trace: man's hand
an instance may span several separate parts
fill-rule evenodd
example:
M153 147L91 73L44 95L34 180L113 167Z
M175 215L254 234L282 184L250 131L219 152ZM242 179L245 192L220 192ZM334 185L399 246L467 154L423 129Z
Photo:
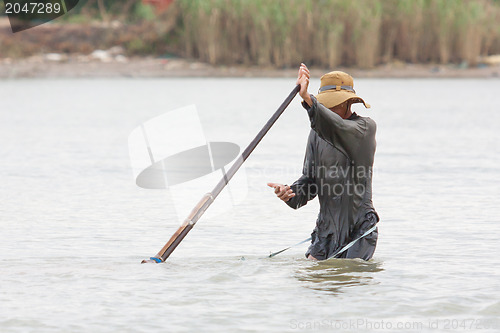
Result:
M301 88L300 89L299 94L303 99L309 106L312 106L312 101L308 92L308 88L310 76L310 72L305 64L301 63L301 65L298 72L298 78L296 84L300 84Z
M295 192L294 194L293 191L290 187L290 186L277 183L268 183L267 185L275 189L275 193L279 199L280 199L285 202L289 201L291 198L295 196Z

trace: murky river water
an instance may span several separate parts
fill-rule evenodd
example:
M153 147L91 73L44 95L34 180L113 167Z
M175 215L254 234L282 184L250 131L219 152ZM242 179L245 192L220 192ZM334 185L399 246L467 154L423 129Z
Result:
M294 79L101 79L97 80L30 80L0 81L0 137L0 332L222 332L347 331L453 331L500 330L500 241L499 195L500 181L500 80L356 80L356 90L373 108L366 111L357 106L358 113L372 117L378 125L374 183L374 204L381 217L378 248L372 261L338 260L316 263L304 259L305 244L272 259L263 258L269 253L307 238L313 228L318 207L315 201L296 211L281 203L265 185L269 181L289 183L299 177L309 128L308 119L297 98L247 161L248 193L246 200L221 217L202 219L166 263L159 265L139 265L141 260L155 254L180 224L166 191L136 188L130 168L127 138L132 129L152 117L188 104L196 104L209 141L229 141L245 147L294 86ZM192 194L200 198L209 188ZM311 92L318 88L318 80L313 82Z

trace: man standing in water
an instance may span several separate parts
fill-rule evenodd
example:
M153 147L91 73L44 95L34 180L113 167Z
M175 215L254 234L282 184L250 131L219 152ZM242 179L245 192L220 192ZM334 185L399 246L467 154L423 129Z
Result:
M301 86L299 94L303 99L302 105L307 111L310 119L311 129L307 144L302 176L290 186L276 183L268 183L268 186L273 187L277 196L292 208L296 209L301 207L318 195L320 203L320 210L312 236L311 244L306 253L307 259L322 260L330 258L350 242L360 237L378 222L379 218L372 204L372 170L376 145L375 139L376 125L372 119L359 116L351 111L351 105L355 103L363 103L366 108L370 107L363 99L357 96L353 88L353 78L347 73L336 71L321 76L321 86L316 96L310 95L308 89L310 74L306 66L301 64L297 81ZM378 228L357 241L347 250L336 257L341 258L361 258L365 260L372 258L376 245L378 234Z

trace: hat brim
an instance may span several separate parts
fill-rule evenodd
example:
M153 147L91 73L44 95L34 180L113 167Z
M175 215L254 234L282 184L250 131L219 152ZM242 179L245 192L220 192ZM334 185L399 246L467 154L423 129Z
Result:
M358 103L362 103L366 108L370 108L371 106L365 102L362 98L358 96L354 93L346 90L327 90L322 92L321 92L315 96L319 103L330 109L345 102L345 101L352 100L351 104Z

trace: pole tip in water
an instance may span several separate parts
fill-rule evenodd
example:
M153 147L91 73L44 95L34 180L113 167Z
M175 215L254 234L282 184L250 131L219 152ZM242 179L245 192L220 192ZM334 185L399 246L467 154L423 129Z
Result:
M150 263L160 263L163 261L160 259L155 257L151 257L148 259L142 260L141 264Z

